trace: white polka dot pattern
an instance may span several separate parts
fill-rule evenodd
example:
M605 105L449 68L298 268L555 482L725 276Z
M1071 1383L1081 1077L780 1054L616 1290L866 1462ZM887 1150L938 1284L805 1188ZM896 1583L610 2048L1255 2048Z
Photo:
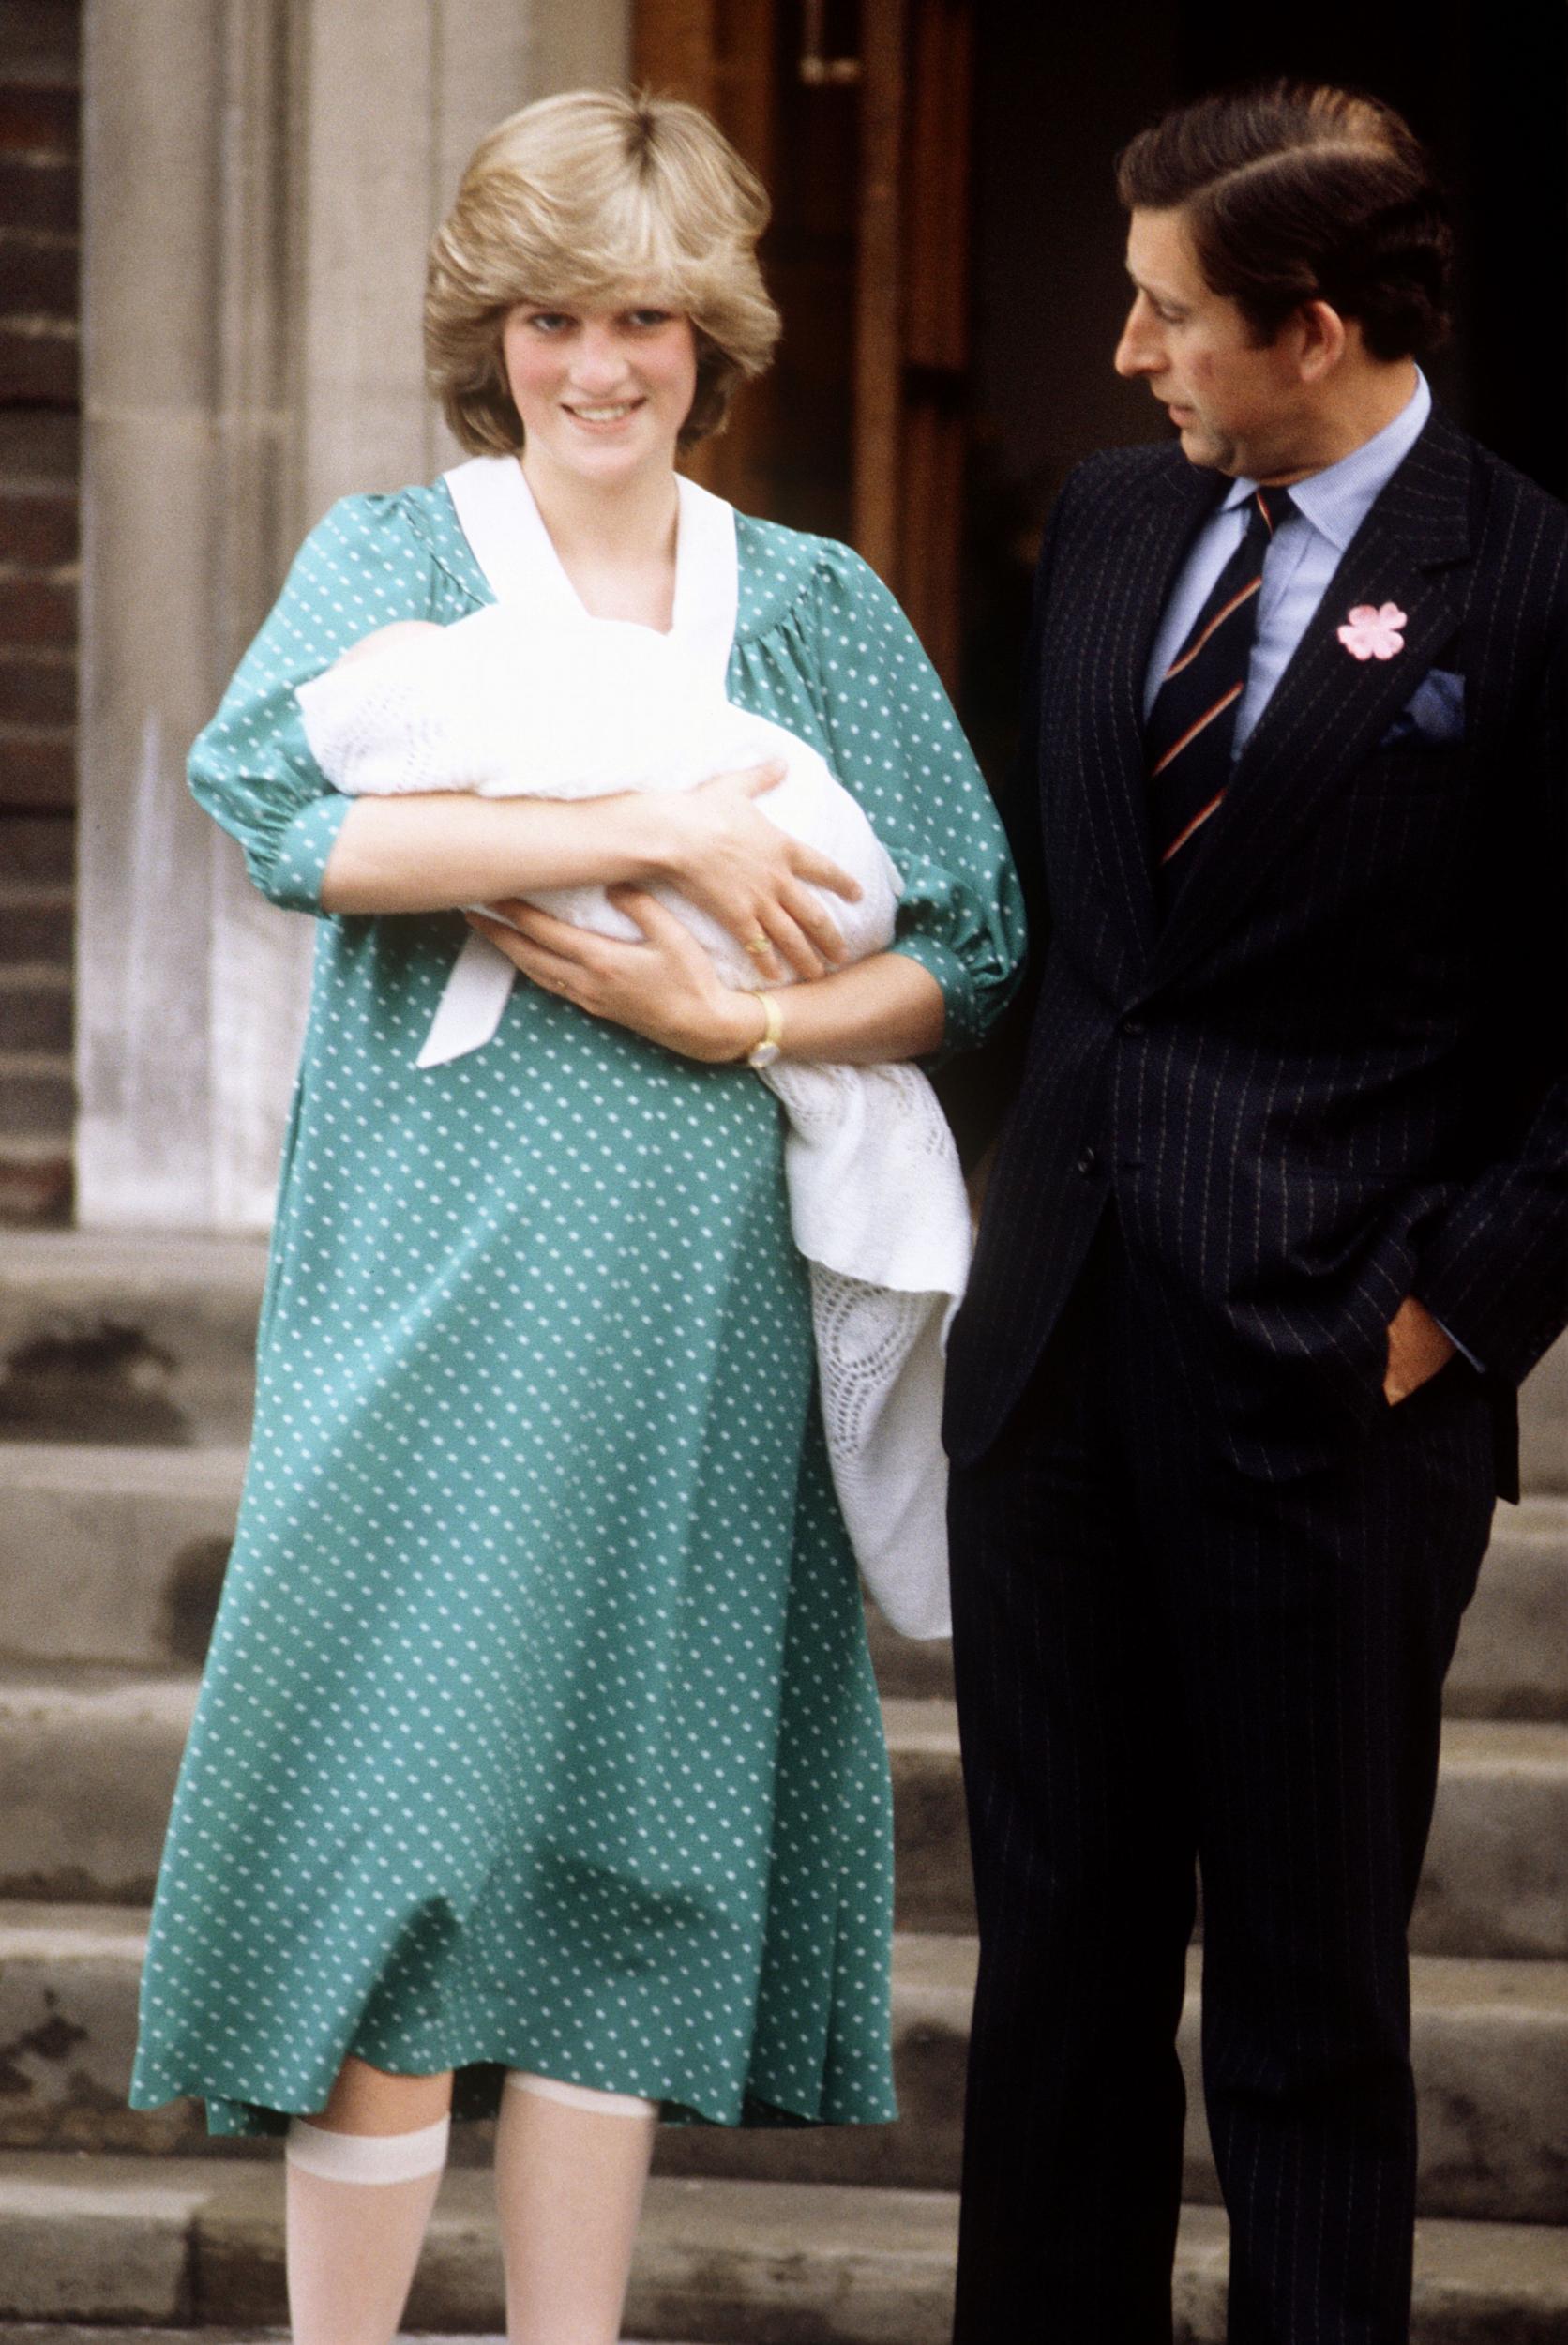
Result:
M400 2072L459 2068L459 2113L492 2111L505 2067L651 2098L714 2123L888 2119L892 1806L853 1566L822 1456L805 1268L789 1237L777 1104L746 1070L687 1063L520 982L487 1049L424 1072L413 1061L465 930L449 916L321 918L310 1024L288 1139L260 1340L256 1425L235 1547L171 1823L145 1975L132 2105L202 2095L214 2132L274 2131L320 2107L346 2050ZM845 548L744 520L732 698L813 739L865 805L906 879L897 942L942 983L951 1046L976 1038L1007 995L1021 944L1018 900L999 828L946 702L893 599ZM191 762L195 794L241 842L254 881L274 902L316 913L326 855L347 808L309 756L292 690L366 632L398 618L456 619L489 598L441 487L344 502L317 528Z

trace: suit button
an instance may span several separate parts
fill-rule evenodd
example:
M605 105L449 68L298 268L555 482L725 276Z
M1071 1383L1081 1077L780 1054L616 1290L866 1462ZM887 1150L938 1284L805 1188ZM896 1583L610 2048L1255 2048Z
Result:
M1148 1030L1146 1021L1140 1017L1133 1014L1129 1014L1123 1017L1120 1022L1121 1030L1126 1036L1140 1037L1146 1035Z
M1079 1174L1087 1177L1094 1172L1099 1161L1097 1150L1092 1143L1084 1147L1077 1161L1077 1169Z

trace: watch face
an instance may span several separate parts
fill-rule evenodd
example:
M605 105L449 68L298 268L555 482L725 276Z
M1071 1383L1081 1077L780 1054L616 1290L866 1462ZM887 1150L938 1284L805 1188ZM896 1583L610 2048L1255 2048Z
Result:
M773 1064L780 1056L779 1044L764 1039L748 1055L748 1063L754 1069L761 1069Z

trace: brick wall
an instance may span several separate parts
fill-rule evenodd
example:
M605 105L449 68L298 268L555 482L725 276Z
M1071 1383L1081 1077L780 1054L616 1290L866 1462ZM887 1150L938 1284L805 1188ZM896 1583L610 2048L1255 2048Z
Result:
M78 397L80 0L8 0L0 9L0 1221L65 1219L70 1212L72 885L74 844L79 404Z

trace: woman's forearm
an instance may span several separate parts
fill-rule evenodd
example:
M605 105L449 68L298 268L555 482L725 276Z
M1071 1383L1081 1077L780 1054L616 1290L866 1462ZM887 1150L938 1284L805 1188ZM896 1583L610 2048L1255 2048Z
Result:
M571 803L535 798L491 799L460 794L355 798L337 836L323 880L322 907L332 914L424 913L520 896L541 889L593 885L647 884L662 874L656 799L630 794Z
M776 996L783 1030L784 1056L852 1064L870 1064L920 1057L939 1048L944 1033L945 1012L941 986L926 968L907 956L886 951L816 980L779 991Z

